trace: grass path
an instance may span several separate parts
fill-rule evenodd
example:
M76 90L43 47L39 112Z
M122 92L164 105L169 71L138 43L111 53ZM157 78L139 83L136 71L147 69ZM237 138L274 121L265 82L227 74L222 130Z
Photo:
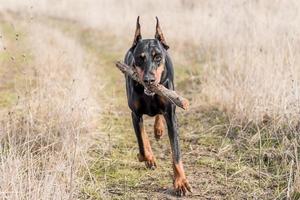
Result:
M96 78L103 88L98 95L98 100L103 108L99 130L102 134L101 138L95 138L99 144L90 149L90 155L94 158L90 165L90 172L93 176L87 176L88 183L82 191L83 198L99 199L103 198L122 199L175 199L172 192L172 176L170 146L166 134L159 143L155 141L153 131L153 119L146 117L146 130L150 138L153 150L158 162L158 167L155 171L147 170L142 163L138 162L136 156L138 149L130 118L130 111L127 105L123 75L114 67L114 62L123 58L127 47L116 38L104 32L87 28L75 22L55 19L46 19L50 25L60 29L78 40L88 53L97 69L92 69ZM273 199L282 195L285 182L280 178L280 174L276 175L276 171L283 170L279 166L270 171L269 164L259 167L257 158L259 153L258 141L251 141L257 134L254 126L242 127L231 123L225 114L215 109L194 106L189 112L177 111L180 127L180 140L186 172L194 192L184 199ZM191 86L195 87L195 80L189 79L189 71L183 70L180 66L176 69L177 87L180 92L189 98L193 104L194 95L191 91ZM268 139L266 139L265 149L259 150L269 152Z
M79 43L87 55L87 69L92 75L91 79L93 83L98 103L101 107L100 120L97 130L100 134L95 134L95 144L88 150L92 160L88 163L88 170L84 169L82 173L86 183L79 194L82 199L175 199L172 193L172 177L170 146L166 134L160 142L155 141L153 131L153 119L146 117L145 124L159 168L153 171L145 169L144 164L137 161L136 155L138 151L137 145L131 122L130 111L127 105L123 75L114 66L114 61L122 60L127 49L126 45L113 36L98 30L88 28L76 22L63 19L41 17L41 23L59 30ZM216 109L194 106L192 110L185 112L178 110L178 115L180 127L180 140L187 176L193 188L194 193L189 195L183 199L273 199L283 194L286 181L281 176L283 169L276 166L280 161L275 159L273 163L261 163L260 156L263 150L266 154L278 146L257 139L257 129L250 124L245 127L241 127L231 123L226 115ZM179 64L175 70L178 90L190 99L193 106L194 96L191 90L191 85L195 88L195 80L189 79L189 72L183 69ZM243 138L246 134L248 138Z
M104 194L99 194L97 188L94 183L83 189L84 198L99 198L107 197L121 199L131 198L136 199L144 198L151 199L170 199L175 198L172 194L172 175L170 151L170 145L166 136L159 142L155 142L153 131L153 119L146 118L146 129L152 142L153 151L158 161L158 169L150 171L145 168L143 163L139 163L136 158L138 150L135 137L131 123L130 112L127 105L123 75L114 67L114 61L122 59L126 48L121 51L115 44L117 39L100 31L78 27L78 24L70 24L65 22L57 24L54 19L53 23L77 38L95 60L98 69L94 71L97 77L101 79L104 88L98 96L103 109L99 130L105 135L99 140L99 145L89 151L94 158L91 167L91 171L97 184L104 188ZM255 177L257 173L246 166L235 153L232 142L226 136L228 129L228 121L225 115L216 110L203 110L203 108L199 108L189 112L179 112L180 134L183 157L187 175L193 187L194 193L185 198L189 199L210 198L214 199L249 198L266 194L258 185L258 181ZM182 92L188 91L188 79L177 84ZM179 70L178 76L188 77L184 70ZM192 98L189 92L185 94ZM249 169L253 174L249 173Z

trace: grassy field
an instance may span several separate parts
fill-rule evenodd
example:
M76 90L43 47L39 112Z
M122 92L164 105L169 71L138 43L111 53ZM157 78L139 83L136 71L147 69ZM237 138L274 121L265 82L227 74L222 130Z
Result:
M186 172L194 192L182 199L300 199L299 132L300 128L299 115L299 85L300 41L297 37L300 31L297 21L300 17L297 11L300 5L296 0L286 4L280 1L253 1L222 3L215 1L174 1L170 7L170 1L142 1L138 4L134 1L78 1L72 4L67 0L54 5L49 1L15 1L5 2L0 0L0 64L0 198L5 199L176 199L172 189L172 174L170 144L166 135L159 141L155 140L153 130L154 119L145 116L146 127L158 165L157 170L149 170L137 160L138 147L131 123L130 111L127 105L124 77L114 66L115 60L122 60L131 43L137 14L142 16L142 33L151 38L154 33L154 15L160 15L164 32L171 47L170 51L175 65L175 78L176 90L191 101L190 111L177 110L180 132L180 140Z

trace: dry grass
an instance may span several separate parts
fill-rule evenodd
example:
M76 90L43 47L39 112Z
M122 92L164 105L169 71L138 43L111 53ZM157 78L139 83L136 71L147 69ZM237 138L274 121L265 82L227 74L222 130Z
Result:
M300 81L300 39L299 12L300 4L297 0L287 1L198 1L175 0L171 1L147 0L143 1L91 0L76 2L68 0L54 2L47 0L6 1L0 0L0 10L11 10L25 17L25 21L32 24L38 23L43 18L56 18L48 26L56 27L62 21L68 19L66 26L61 29L69 34L68 36L45 27L34 26L30 33L34 70L29 72L35 74L30 78L30 87L21 95L17 105L12 107L9 116L7 108L3 110L3 138L12 138L2 143L8 150L3 156L2 169L8 170L17 165L15 174L23 181L7 181L6 190L14 195L21 190L20 195L29 194L35 190L45 191L49 187L55 190L62 190L61 195L70 196L72 188L80 187L77 183L81 176L74 169L74 160L78 160L75 169L81 166L82 160L74 157L74 152L86 152L87 147L76 140L84 132L90 132L89 122L95 120L94 100L81 100L96 94L85 88L94 88L90 80L104 84L104 94L114 98L104 98L97 92L97 96L105 101L96 101L103 104L102 121L105 125L99 125L101 130L109 135L109 139L115 139L113 150L107 153L105 149L95 155L93 150L92 173L101 181L91 183L93 191L84 191L90 197L101 189L97 188L97 184L108 183L106 194L129 174L130 182L140 176L140 170L136 175L126 168L118 174L116 170L121 166L128 166L119 156L132 159L132 152L126 154L126 150L132 150L132 144L125 145L127 138L131 133L125 107L123 90L113 84L122 82L109 66L112 61L121 57L130 44L134 30L136 16L141 14L142 30L144 38L154 37L154 16L159 16L165 34L170 46L176 68L177 88L192 100L192 109L189 115L180 113L180 120L184 121L183 148L192 158L186 162L197 167L189 167L195 176L206 178L201 169L216 172L222 175L213 178L217 183L211 188L207 186L214 195L210 196L207 191L199 190L203 196L234 198L219 192L223 190L242 198L289 198L299 190L299 149ZM95 74L102 78L95 80L83 68L85 50L99 58L102 69ZM53 164L47 167L54 169L57 165L65 167L62 174L41 165L28 164L46 160ZM47 148L46 154L34 154L28 146L39 150ZM57 183L47 187L42 183L49 182L47 178ZM74 37L84 48L75 43L68 37ZM28 179L37 181L35 185L28 185ZM122 136L111 136L112 130ZM235 191L250 191L245 195ZM52 192L41 192L37 194L48 195ZM136 189L134 184L143 184L134 182L130 189ZM70 185L70 177L76 181ZM107 181L107 174L113 177ZM111 167L110 162L118 163ZM43 158L33 159L37 155ZM101 164L106 166L102 171ZM249 180L246 184L242 179Z
M40 25L32 24L28 27L16 22L18 26L27 27L27 43L30 47L33 59L24 69L23 88L15 88L18 92L18 99L14 106L8 109L3 109L1 113L1 147L0 178L1 198L8 199L72 199L78 195L79 188L84 183L78 178L78 174L83 166L86 159L87 144L84 139L86 134L91 131L92 120L95 115L97 107L89 90L91 88L87 73L84 69L84 55L80 46L59 32ZM4 38L10 33L3 33Z
M166 1L127 1L121 2L104 0L99 2L94 0L71 2L67 0L56 4L51 1L28 1L16 5L14 1L3 3L4 7L21 11L27 10L31 13L43 13L51 16L67 18L77 20L91 27L103 30L110 34L115 34L121 39L116 42L130 41L134 29L136 16L142 15L142 27L145 37L153 37L154 31L154 15L159 16L171 47L182 64L190 64L190 56L196 59L198 69L202 64L204 75L200 77L203 82L203 93L207 98L209 103L220 107L239 117L257 120L261 120L263 115L267 114L274 119L280 117L285 123L287 119L293 119L299 117L299 82L300 72L296 67L299 63L299 41L298 37L300 30L298 23L300 16L297 11L300 5L296 0L287 2L277 1L239 1L235 0L228 2L206 1L190 1L178 0L170 2ZM177 56L183 53L188 55Z

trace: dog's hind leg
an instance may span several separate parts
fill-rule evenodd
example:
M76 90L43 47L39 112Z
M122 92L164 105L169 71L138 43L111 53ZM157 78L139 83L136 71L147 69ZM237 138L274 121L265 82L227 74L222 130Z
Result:
M150 169L154 169L157 167L155 159L153 154L148 136L146 132L143 124L143 117L133 112L132 113L132 120L134 128L138 143L139 147L139 151L138 158L140 162L145 162L146 167Z
M165 130L164 124L164 120L163 115L156 115L155 118L154 129L154 133L155 137L157 140L161 138L164 134L164 128Z

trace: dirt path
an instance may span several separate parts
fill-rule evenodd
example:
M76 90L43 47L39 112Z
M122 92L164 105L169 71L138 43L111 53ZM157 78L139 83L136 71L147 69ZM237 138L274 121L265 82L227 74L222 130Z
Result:
M118 39L106 33L85 27L75 22L53 18L45 19L49 25L60 29L71 37L75 37L85 49L93 63L98 68L92 70L95 76L93 80L103 88L97 95L99 103L103 109L101 113L101 123L98 129L102 133L100 138L95 138L98 144L89 150L93 159L90 164L90 173L87 179L89 183L82 190L82 197L94 199L108 198L115 199L176 199L172 192L172 174L170 148L168 137L164 136L159 142L155 141L153 131L153 119L146 117L146 129L151 141L153 150L158 162L158 169L152 171L145 168L143 163L138 162L136 156L138 149L131 122L130 111L127 105L123 75L114 67L114 61L122 59L126 50L126 44L122 44ZM235 144L228 136L236 133L225 115L217 110L207 110L201 107L194 107L188 112L178 111L180 127L180 140L186 172L194 192L183 199L246 199L261 198L268 199L271 191L263 189L271 182L267 177L261 182L257 179L258 173L241 158L243 154L248 152L237 151ZM177 88L192 100L193 96L190 90L191 79L180 79ZM179 68L177 76L188 77L188 73Z
M78 42L86 53L87 69L91 75L90 79L93 84L93 89L98 102L101 108L100 121L97 125L97 131L101 134L96 134L93 139L95 144L89 150L90 159L88 170L83 170L85 184L80 192L80 198L85 199L176 199L172 192L172 176L170 146L166 134L159 142L155 141L153 130L153 119L146 117L146 129L151 141L153 150L158 162L158 169L152 171L145 168L144 164L137 161L136 155L138 151L137 145L131 122L130 111L127 105L123 75L114 67L114 61L123 59L127 44L122 44L118 39L106 33L85 27L77 22L60 19L41 17L41 23L51 28L57 29ZM251 168L245 160L241 159L243 152L239 151L234 141L228 136L236 134L226 116L222 113L214 109L207 110L201 107L194 106L192 110L185 112L179 111L178 115L180 127L180 141L183 154L183 160L188 178L195 192L182 199L246 199L261 198L266 199L275 197L270 190L265 189L272 180L266 176L263 181L259 181L256 167ZM189 92L190 79L182 79L177 85L181 93L190 98L193 105L193 94ZM188 73L179 68L177 76L188 77Z
M57 23L57 21L52 19L51 23L79 39L81 44L95 61L95 66L99 67L95 71L96 77L102 80L98 82L103 85L103 90L98 95L100 103L103 108L99 130L104 134L102 138L97 139L100 144L89 150L94 159L91 165L91 172L94 177L93 181L83 189L84 198L99 198L136 199L173 199L172 186L172 173L169 141L166 134L160 142L155 141L153 131L153 119L146 117L146 129L150 137L154 153L158 161L158 169L150 171L145 168L143 163L139 163L135 157L138 151L135 137L131 123L130 112L127 105L123 75L114 67L114 61L123 58L126 47L122 46L122 49L116 45L117 39L98 30L84 28L77 24L66 21ZM263 191L254 187L258 182L248 173L244 173L247 169L243 162L238 160L234 152L233 145L229 138L224 137L228 132L226 116L216 110L206 110L199 107L187 112L178 111L183 159L187 174L195 192L184 199L230 199L253 198L265 193ZM178 84L181 91L192 99L192 95L188 92L189 79ZM99 194L99 188L94 185L102 187L104 194ZM187 73L182 75L186 77Z

